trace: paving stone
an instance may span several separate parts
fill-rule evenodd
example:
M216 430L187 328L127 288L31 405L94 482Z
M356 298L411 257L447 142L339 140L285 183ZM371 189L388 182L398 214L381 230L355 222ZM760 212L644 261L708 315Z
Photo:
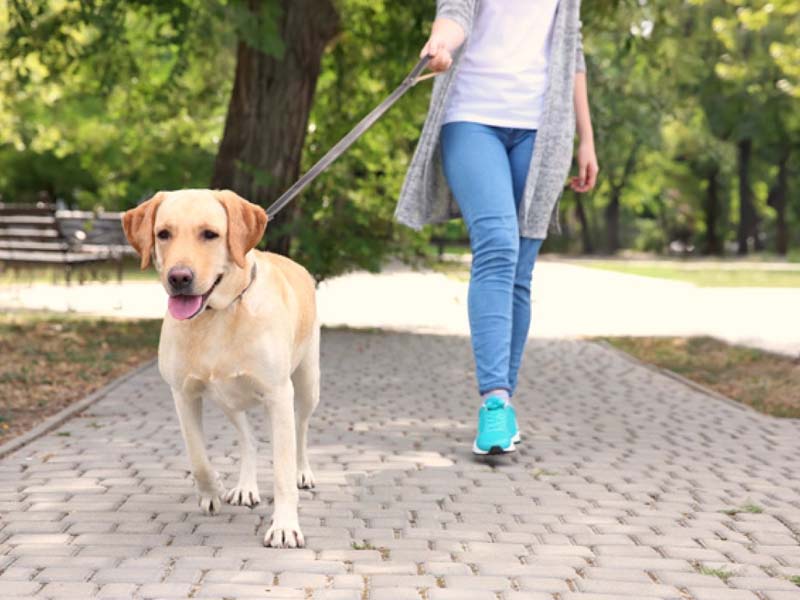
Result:
M494 590L499 591L511 588L510 582L507 578L492 576L465 576L451 575L445 577L446 587L469 589Z
M44 598L78 598L82 599L92 597L96 595L97 588L94 584L86 583L64 582L48 583L37 593Z
M582 570L582 575L587 579L593 579L615 581L623 581L645 583L650 583L652 580L646 571L641 569L610 568L592 567L587 567ZM668 584L673 582L665 581Z
M42 570L36 577L37 581L48 582L84 582L88 580L94 572L92 569L84 567L49 567Z
M490 591L486 590L447 589L441 588L435 588L428 591L429 600L496 600L496 594Z
M630 582L626 581L590 580L578 580L577 584L581 591L596 593L601 593L622 595L629 596L643 596L647 595L680 598L681 594L677 588L662 584Z
M360 591L345 589L327 589L323 590L313 590L312 600L362 600L362 595Z
M793 600L799 593L785 577L800 574L800 510L797 505L800 420L771 418L710 397L593 343L574 340L531 340L521 371L517 410L526 440L514 455L483 463L470 456L475 408L470 340L454 337L327 330L323 336L322 402L311 423L310 450L318 488L301 494L301 522L309 546L302 550L274 550L260 544L269 519L273 475L268 443L260 444L259 484L265 504L253 510L225 505L215 518L199 513L172 399L155 366L144 370L65 425L72 435L48 434L0 460L0 598L14 597L139 598L246 598L354 600L412 599L443 600L689 600L731 600ZM228 487L237 479L238 455L235 431L209 402L204 421L211 461ZM264 411L254 411L250 420L259 440L270 437ZM749 503L764 507L762 514L719 512ZM698 572L696 566L733 572L728 582ZM354 393L371 401L353 404Z
M165 598L188 598L191 591L192 586L188 584L174 583L153 583L143 585L138 591L139 597L147 600Z
M281 600L288 599L303 599L306 595L304 590L279 587L273 586L268 588L262 585L228 584L203 584L193 597L204 598L257 598L261 599L266 598L273 598Z
M521 577L517 579L520 589L525 590L556 593L556 592L569 591L570 589L566 581L560 579L536 577Z
M5 571L0 572L0 582L7 581L26 581L32 579L36 573L36 569L14 566L3 570Z
M138 586L135 584L107 584L101 587L96 597L103 600L128 600L134 597L134 593Z
M436 578L430 575L372 575L369 579L371 587L376 588L388 587L419 588L433 587L437 585Z
M415 563L407 562L398 563L388 562L375 562L373 563L355 563L353 566L353 572L361 574L416 574L418 571Z
M379 589L374 589L369 592L369 600L420 600L421 597L419 591L413 588L395 587Z
M275 577L274 573L265 571L250 571L228 570L212 570L207 573L203 579L204 583L220 583L243 584L256 584L273 585Z
M751 591L741 590L736 590L728 588L711 588L689 587L688 590L696 600L758 600L758 596Z
M508 591L503 594L503 600L553 600L554 596L548 593L536 593L528 591L523 592L521 591Z
M291 572L283 572L278 577L278 583L281 587L290 588L303 588L324 587L327 581L327 576L323 574L313 573Z
M800 595L800 587L785 579L763 576L765 577L731 577L728 582L732 587L750 590L756 592L775 590L792 591Z
M2 584L3 593L9 595L25 595L32 594L42 587L42 583L27 581L11 581L3 581Z
M110 569L103 569L97 572L92 579L92 581L99 584L114 583L146 583L160 580L163 574L164 570L160 568L114 568Z
M682 598L674 596L667 597L650 595L646 596L634 596L614 594L596 593L572 592L567 592L560 596L561 600L631 600L633 597L636 600L682 600Z

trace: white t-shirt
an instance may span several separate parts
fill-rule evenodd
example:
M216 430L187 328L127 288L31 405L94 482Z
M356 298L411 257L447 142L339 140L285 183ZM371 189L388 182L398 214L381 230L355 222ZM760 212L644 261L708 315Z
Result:
M471 34L467 41L449 97L443 122L472 121L488 125L529 129L538 129L547 83L547 71L551 31L558 0L479 0L479 6Z

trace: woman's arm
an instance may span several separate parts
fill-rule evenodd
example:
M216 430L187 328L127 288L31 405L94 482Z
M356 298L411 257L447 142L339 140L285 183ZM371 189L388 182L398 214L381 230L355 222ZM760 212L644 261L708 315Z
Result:
M453 63L452 55L463 43L470 31L475 10L475 0L436 0L436 18L433 23L430 37L420 53L420 58L427 54L432 57L428 67L435 72L447 71Z
M579 146L577 155L578 169L578 176L572 178L570 185L573 190L580 193L586 192L594 188L599 170L596 156L588 97L586 71L582 70L575 73L574 94L574 101L576 120L576 127L579 138Z
M428 67L435 72L447 71L452 63L452 54L465 40L465 31L457 22L445 17L438 17L433 23L430 36L420 53L420 57L427 55L432 56Z

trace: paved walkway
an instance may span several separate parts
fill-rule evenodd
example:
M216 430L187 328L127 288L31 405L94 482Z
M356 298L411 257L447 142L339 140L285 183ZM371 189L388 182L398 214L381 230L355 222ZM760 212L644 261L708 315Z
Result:
M800 588L788 580L800 572L800 421L773 419L691 389L600 346L580 341L534 341L526 357L518 403L525 443L514 457L479 463L470 455L474 411L469 344L464 337L326 331L323 337L323 396L312 425L311 450L318 488L301 494L301 520L308 546L305 550L269 550L259 545L269 508L224 507L220 517L204 517L196 506L178 425L166 388L153 367L118 387L84 414L0 461L0 598L166 598L360 600L798 600ZM233 432L217 409L209 409L206 422L213 460L229 484L236 468ZM271 472L265 461L260 468L262 497L271 495ZM267 431L262 419L255 420L257 430Z
M533 295L534 309L532 334L536 337L556 338L607 335L711 335L728 341L800 356L800 336L795 325L800 296L799 288L700 288L689 283L613 272L545 259L535 269ZM319 303L323 322L327 325L391 328L405 331L468 334L466 308L467 282L432 271L416 271L396 266L377 274L358 272L325 281L319 288ZM96 284L66 288L47 285L0 287L0 308L42 308L118 316L161 318L165 311L165 294L159 283L113 284Z

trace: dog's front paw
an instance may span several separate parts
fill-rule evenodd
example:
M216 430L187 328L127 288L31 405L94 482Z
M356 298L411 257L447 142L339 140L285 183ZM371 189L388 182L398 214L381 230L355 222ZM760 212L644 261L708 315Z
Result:
M298 469L297 483L297 487L301 489L310 489L315 487L315 481L314 476L311 470L310 466L306 465L305 467Z
M271 526L265 535L263 542L265 546L276 548L302 548L305 544L304 538L297 521L282 520L274 519Z
M222 501L220 495L220 493L216 492L207 493L199 492L198 497L199 505L204 514L211 515L218 515L222 506Z
M255 485L242 485L240 484L229 491L225 496L226 502L232 505L246 506L252 508L259 504L261 501L257 486Z

